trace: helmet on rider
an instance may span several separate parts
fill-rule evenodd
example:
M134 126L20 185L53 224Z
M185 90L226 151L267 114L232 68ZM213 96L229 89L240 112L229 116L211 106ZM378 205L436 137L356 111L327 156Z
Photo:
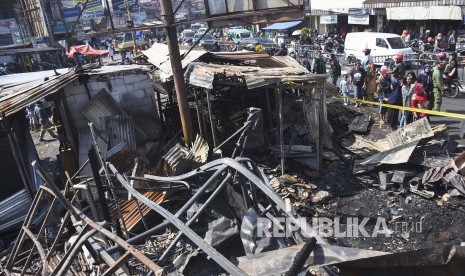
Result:
M425 33L427 35L428 35L432 32L430 30L426 30Z
M429 43L433 43L434 41L435 40L431 37L428 37L427 40Z
M442 35L443 34L439 33L438 32L437 39L442 39Z
M441 60L445 60L446 58L446 53L445 52L442 52L438 53L438 59Z
M389 73L389 70L387 66L382 66L380 72L382 75L385 75Z
M367 48L362 51L366 54L364 55L369 55L371 52L371 50Z
M457 53L455 52L453 52L448 55L454 58L454 59L457 58Z
M397 53L396 58L395 56L396 61L401 62L403 61L403 54L401 53Z

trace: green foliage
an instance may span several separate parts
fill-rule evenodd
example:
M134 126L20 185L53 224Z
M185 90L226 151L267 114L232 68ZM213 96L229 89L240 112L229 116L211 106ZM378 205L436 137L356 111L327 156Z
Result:
M309 35L310 32L308 28L304 27L301 29L301 36L305 36L304 37Z

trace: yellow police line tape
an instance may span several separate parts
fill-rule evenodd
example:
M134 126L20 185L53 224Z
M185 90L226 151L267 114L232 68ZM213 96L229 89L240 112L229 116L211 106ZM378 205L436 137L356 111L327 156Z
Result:
M58 128L62 126L60 125L55 125L57 126L52 126L46 129L44 129L44 131L53 130L56 128Z
M390 108L401 110L403 110L427 114L440 116L453 118L464 119L465 119L465 114L454 113L450 112L437 111L424 109L414 108L408 107L389 104L384 104L377 102L373 102L365 100L359 100L354 100L363 103L375 105Z

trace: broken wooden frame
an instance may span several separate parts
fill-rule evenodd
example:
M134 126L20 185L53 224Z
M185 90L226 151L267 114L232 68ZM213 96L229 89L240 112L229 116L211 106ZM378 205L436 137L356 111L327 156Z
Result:
M125 274L122 268L129 259L134 258L157 275L163 275L163 269L124 240L103 227L104 223L97 223L85 215L82 210L73 205L77 198L68 186L65 192L71 200L67 199L47 177L38 163L34 161L33 165L37 172L46 184L41 186L20 231L18 239L13 248L5 269L6 274L19 273L23 275L33 273L45 275L63 275L69 270L76 275L80 275L71 264L78 259L78 254L83 246L88 250L96 262L104 262L108 267L101 275L113 275L117 270L119 274ZM61 258L56 254L66 228L70 220L74 220L75 229L79 236ZM63 207L66 211L57 234L53 240L48 240L44 234L51 218L59 211L59 207ZM99 237L92 241L96 234L114 243L122 254L116 261L96 242ZM40 227L36 227L30 224L40 207L47 206L48 211ZM40 257L41 263L37 271L27 271L33 269L31 263L37 252ZM32 247L25 245L25 241L29 239L33 242ZM85 265L81 263L81 267Z

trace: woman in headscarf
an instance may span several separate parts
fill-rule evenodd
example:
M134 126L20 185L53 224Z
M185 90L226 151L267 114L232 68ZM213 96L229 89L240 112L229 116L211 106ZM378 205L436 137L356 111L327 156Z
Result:
M402 106L402 93L400 84L398 80L392 77L391 82L391 90L386 100L388 104L393 105ZM387 111L386 118L387 122L390 126L392 131L396 130L398 126L399 122L398 120L399 114L399 110L394 108L388 108Z
M428 108L428 97L425 91L422 83L418 82L413 86L413 90L414 94L412 97L411 106L413 108L425 109L426 111ZM428 114L425 113L413 112L413 115L415 119L416 120L424 117L428 117Z

